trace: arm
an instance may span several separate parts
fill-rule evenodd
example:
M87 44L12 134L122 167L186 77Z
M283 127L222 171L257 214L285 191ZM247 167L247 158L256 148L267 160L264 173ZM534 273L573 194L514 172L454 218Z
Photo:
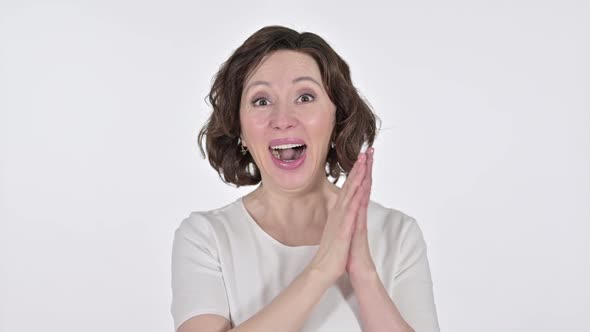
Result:
M367 149L367 174L364 179L359 190L362 199L356 221L347 264L347 271L359 305L359 312L363 331L370 332L384 331L393 332L408 332L413 330L404 320L391 299L380 279L370 252L367 230L367 218L370 193L372 185L372 175L374 148Z
M390 332L394 331L405 332L415 332L405 321L402 317L399 311L391 299L377 273L376 272L366 277L364 280L359 280L352 282L359 306L360 315L363 328L363 331L368 332L386 331Z
M396 264L393 282L388 290L397 307L404 318L413 329L419 332L440 332L434 298L433 285L427 254L427 247L421 230L417 222L412 217L404 216L404 221L406 230L401 237L398 251L399 259Z
M293 332L300 330L312 309L317 303L325 291L332 283L319 272L311 268L307 268L286 288L269 304L247 320L235 328L230 329L230 321L220 315L203 314L193 317L180 326L177 332L194 332L198 331L217 332L235 331L236 332L246 332L250 331L263 332L267 331L272 332L278 331Z
M363 331L370 332L386 331L391 332L413 332L412 328L406 322L391 299L380 279L370 252L367 231L367 218L369 199L372 183L372 173L374 148L367 149L367 174L364 179L359 190L362 198L353 236L347 266L347 271L359 305L359 312Z
M401 238L397 253L398 259L395 265L394 278L391 289L386 289L377 272L368 273L351 276L351 280L359 305L359 309L364 331L370 332L379 331L403 331L440 332L433 293L433 286L427 256L427 248L421 231L416 221L409 216L405 216L403 221L405 225L405 230Z
M242 332L252 331L261 332L273 332L277 331L294 332L300 330L314 306L317 304L327 288L331 286L332 282L326 278L317 270L310 268L306 268L296 279L275 298L272 302L242 324L229 331Z

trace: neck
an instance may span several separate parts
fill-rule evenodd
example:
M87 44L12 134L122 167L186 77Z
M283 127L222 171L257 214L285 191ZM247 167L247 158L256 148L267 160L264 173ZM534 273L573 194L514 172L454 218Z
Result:
M337 194L340 189L326 178L325 178L314 187L304 192L287 192L268 186L261 185L255 190L244 197L244 201L254 215L258 222L270 223L275 226L287 229L300 228L306 228L310 226L323 227L327 218L328 212L335 202Z

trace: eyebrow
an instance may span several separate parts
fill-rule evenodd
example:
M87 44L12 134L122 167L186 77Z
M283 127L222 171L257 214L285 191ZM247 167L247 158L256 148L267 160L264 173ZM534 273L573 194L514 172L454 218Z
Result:
M302 81L310 81L314 83L320 87L321 89L321 84L320 84L313 78L309 76L303 76L293 79L292 82L293 84ZM268 83L270 82L257 80L249 84L245 91L246 92L251 88L258 85L264 85L269 86L272 84Z

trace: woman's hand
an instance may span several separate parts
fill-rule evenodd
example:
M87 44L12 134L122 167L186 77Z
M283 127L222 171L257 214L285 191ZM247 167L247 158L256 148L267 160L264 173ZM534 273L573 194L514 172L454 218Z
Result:
M336 202L330 211L326 223L321 240L319 249L308 267L321 273L328 283L333 283L343 274L346 269L355 222L364 197L359 189L365 178L367 166L366 161L367 158L365 153L361 153L354 165L339 193Z
M372 147L367 150L366 174L358 190L358 194L361 200L352 237L349 255L346 267L352 286L359 285L375 276L376 270L375 265L370 253L367 232L367 211L372 183L372 178L373 156L374 149Z

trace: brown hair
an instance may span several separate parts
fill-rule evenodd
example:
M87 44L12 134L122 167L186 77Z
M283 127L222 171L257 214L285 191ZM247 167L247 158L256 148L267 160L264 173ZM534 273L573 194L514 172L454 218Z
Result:
M277 50L291 50L310 55L318 64L324 86L330 99L336 106L336 117L331 139L333 145L328 152L326 161L327 165L326 176L332 176L335 184L342 174L346 176L353 166L364 141L372 146L375 138L377 117L352 83L348 65L328 44L324 39L311 32L300 33L284 26L273 25L264 27L254 33L221 65L219 70L215 75L211 89L207 97L213 109L212 113L198 134L198 142L201 153L205 158L203 143L206 136L206 149L210 165L216 170L223 181L237 186L254 185L261 181L261 174L250 153L241 154L240 138L241 130L239 112L243 84L265 56Z

